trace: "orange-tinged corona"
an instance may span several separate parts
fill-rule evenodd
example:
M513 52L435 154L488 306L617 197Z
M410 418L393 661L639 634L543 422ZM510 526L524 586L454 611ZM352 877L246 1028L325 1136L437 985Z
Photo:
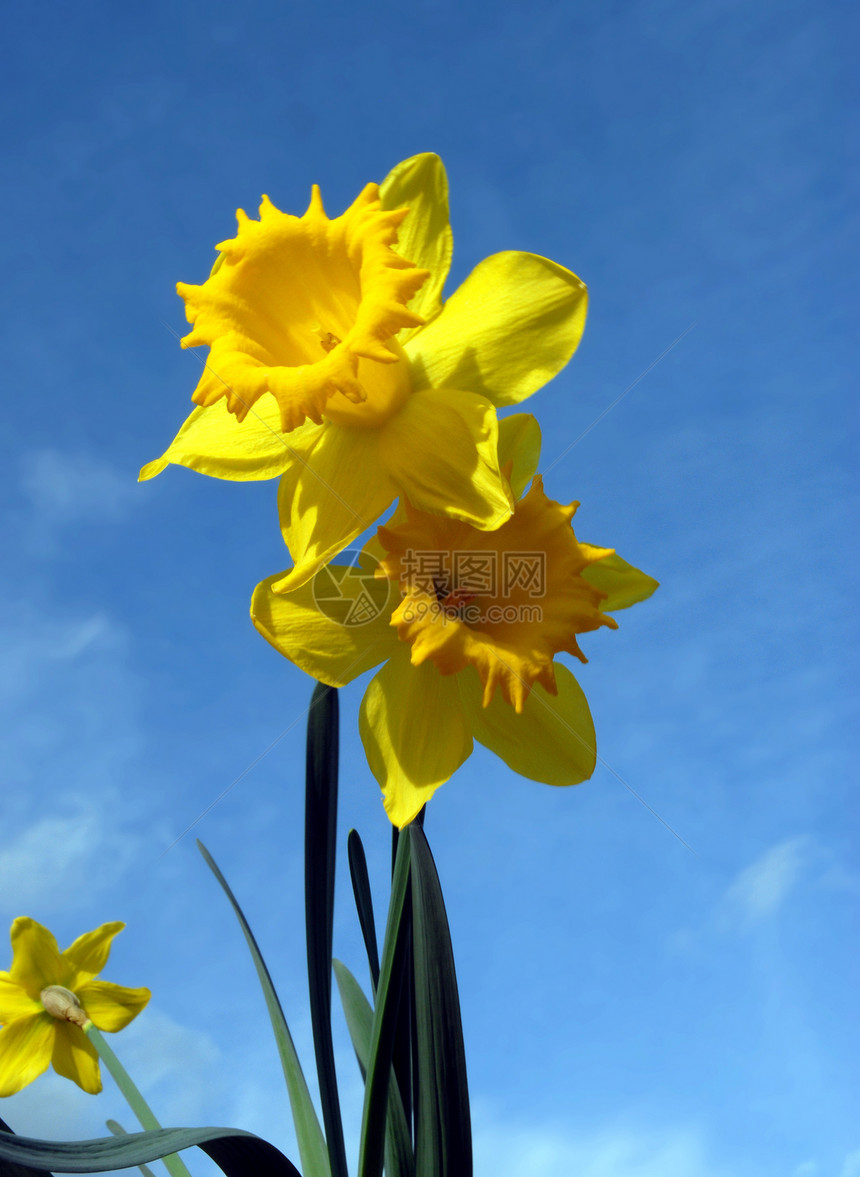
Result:
M428 660L444 675L456 674L471 665L478 672L483 688L483 705L488 707L497 688L519 714L534 683L540 683L551 695L557 695L553 657L563 651L586 661L575 636L605 626L617 629L617 623L599 609L606 594L581 576L586 568L614 552L578 542L570 523L579 503L564 506L548 499L538 475L512 517L495 531L482 533L461 523L407 509L408 522L396 527L379 528L378 538L386 552L377 572L398 583L402 599L390 618L401 640L409 644L414 667ZM433 557L440 572L433 576Z

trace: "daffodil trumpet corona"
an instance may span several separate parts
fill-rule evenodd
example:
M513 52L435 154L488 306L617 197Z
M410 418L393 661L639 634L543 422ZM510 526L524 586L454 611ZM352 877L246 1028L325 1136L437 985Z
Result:
M263 636L283 655L322 682L338 687L383 662L367 689L360 712L360 729L368 762L383 791L386 809L393 824L404 827L470 754L476 738L521 775L553 785L577 784L593 774L596 756L594 727L587 701L571 671L555 658L564 653L585 661L577 636L617 624L610 614L651 596L658 583L607 549L578 541L571 524L578 504L564 506L548 498L536 470L540 436L534 418L520 413L501 422L498 457L515 495L521 495L512 515L492 532L419 510L406 499L388 524L366 546L357 567L328 569L311 583L287 594L278 593L278 575L257 586L251 605L252 620ZM342 596L352 594L358 607L352 618L328 607L332 597L321 586L321 577L335 580ZM391 590L383 597L372 591L371 579Z
M210 348L192 398L198 404L163 455L143 468L141 479L152 478L172 462L221 479L248 480L280 477L278 504L282 533L294 563L275 588L283 592L300 586L402 496L420 511L491 531L510 518L514 504L497 459L497 409L519 403L546 383L568 362L583 333L587 303L586 286L568 270L532 253L508 252L485 258L447 301L441 297L452 254L445 169L436 155L422 154L401 162L380 185L368 184L344 213L330 220L317 187L302 217L282 212L265 196L256 220L239 211L237 234L218 245L218 260L203 285L178 285L192 329L182 346Z

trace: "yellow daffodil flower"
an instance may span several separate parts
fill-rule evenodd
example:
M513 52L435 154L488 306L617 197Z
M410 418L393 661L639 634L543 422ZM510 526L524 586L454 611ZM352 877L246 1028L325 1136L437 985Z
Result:
M283 535L295 563L277 590L296 588L374 521L402 493L420 510L459 520L479 529L493 529L509 518L514 504L498 465L496 408L521 402L554 376L575 351L585 324L587 290L574 274L542 257L515 251L485 258L446 303L440 298L452 255L445 170L437 156L425 153L398 164L381 185L369 184L343 215L328 219L317 188L303 217L284 214L264 196L258 221L238 212L238 235L216 247L221 251L209 279L200 286L179 285L193 329L182 346L208 345L210 352L193 398L198 404L162 457L142 468L140 479L152 478L172 462L225 479L250 480L281 476L278 500Z
M278 651L322 682L338 687L381 662L386 663L369 684L361 707L360 729L369 764L382 788L389 817L397 827L405 826L469 755L475 738L524 776L553 785L577 784L592 775L596 760L594 728L585 696L568 668L553 659L562 651L584 660L576 636L604 626L618 627L608 613L649 597L658 583L608 550L579 542L570 525L578 503L565 507L548 499L535 472L539 450L537 423L528 415L517 415L500 422L499 455L516 494L532 483L510 519L491 533L405 505L365 548L365 566L346 572L333 566L294 593L277 594L277 575L257 586L250 611L255 626ZM348 579L363 597L355 625L332 607L332 595L321 588L324 577L346 589ZM387 603L372 592L371 576L384 577L392 589Z
M33 919L20 916L11 927L13 962L10 970L0 974L0 1097L14 1094L42 1074L52 1062L54 1069L89 1093L98 1093L102 1089L97 1052L82 1029L90 1021L101 1031L117 1031L125 1027L146 1005L151 995L147 988L131 989L95 979L107 962L112 938L126 926L120 922L108 923L76 939L71 946L61 953L51 932Z

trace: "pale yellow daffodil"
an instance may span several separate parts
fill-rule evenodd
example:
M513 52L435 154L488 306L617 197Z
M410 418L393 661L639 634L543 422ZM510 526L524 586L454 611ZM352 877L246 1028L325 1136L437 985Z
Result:
M277 587L282 592L302 584L404 494L419 509L490 531L509 518L514 504L498 466L496 408L521 402L554 376L567 362L579 343L586 317L587 291L577 276L543 257L515 251L485 258L446 303L441 297L452 254L445 171L438 157L425 153L398 164L380 186L369 184L345 213L330 221L315 187L308 211L300 218L282 213L264 197L258 222L240 212L237 236L219 245L220 257L203 286L179 286L193 329L182 346L211 348L193 399L199 403L162 457L144 467L140 478L149 479L173 462L222 479L249 480L281 476L278 501L282 532L295 564Z
M592 775L596 759L594 728L586 699L573 674L554 657L564 651L585 661L576 636L604 626L617 627L608 613L647 598L658 583L608 550L579 542L570 526L577 504L565 507L546 498L536 468L540 438L534 418L519 414L500 422L499 454L516 494L532 481L511 518L492 533L405 506L366 548L366 565L347 574L333 566L295 592L277 594L278 576L263 582L254 593L250 614L257 628L278 651L319 680L338 687L381 662L386 663L369 684L361 707L360 729L369 764L384 793L386 809L393 824L404 827L469 755L475 738L524 776L553 785L575 785ZM321 578L358 592L351 618L338 611ZM373 593L374 566L392 587L387 600Z
M52 1064L56 1071L90 1093L97 1093L102 1089L97 1052L82 1029L89 1020L100 1030L113 1032L122 1029L146 1006L151 994L147 988L131 989L95 979L107 962L112 938L126 926L120 922L108 923L78 938L62 953L52 933L32 918L18 917L11 927L13 961L10 970L0 974L0 1096L11 1096L38 1077Z

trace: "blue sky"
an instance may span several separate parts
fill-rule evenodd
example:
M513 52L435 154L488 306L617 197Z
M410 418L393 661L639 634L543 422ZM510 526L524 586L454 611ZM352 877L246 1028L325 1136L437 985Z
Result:
M139 486L138 467L161 452L188 410L199 362L175 343L185 321L174 283L202 281L239 205L253 210L264 191L283 209L301 212L316 181L332 214L407 155L433 149L448 165L456 253L448 293L488 253L530 249L570 267L590 286L585 340L567 370L525 406L541 419L549 495L581 501L577 534L618 551L663 582L657 596L582 642L590 661L579 676L594 711L602 762L591 783L559 791L522 780L480 749L432 801L427 826L452 918L470 1065L478 1172L512 1177L856 1177L860 1172L856 927L860 886L849 717L856 646L856 485L851 464L850 283L857 271L856 163L849 136L856 15L846 3L462 4L418 5L155 3L132 11L85 2L68 11L20 5L6 17L3 277L6 386L3 462L2 703L6 766L0 849L0 924L26 913L50 925L62 943L108 919L126 919L107 978L153 989L151 1008L115 1043L167 1123L235 1123L294 1151L278 1064L243 942L189 835L171 844L233 781L239 781L196 827L244 902L310 1066L302 942L301 827L304 718L312 684L259 639L246 615L253 585L289 564L277 527L273 484L225 484L176 469ZM343 691L342 827L363 833L382 914L390 833L356 733L361 682ZM132 1125L111 1089L96 1100L49 1076L0 1108L18 1132L91 1137L111 1114ZM335 952L364 977L345 870L336 908ZM343 1095L354 1130L361 1089L341 1023L337 1024Z

